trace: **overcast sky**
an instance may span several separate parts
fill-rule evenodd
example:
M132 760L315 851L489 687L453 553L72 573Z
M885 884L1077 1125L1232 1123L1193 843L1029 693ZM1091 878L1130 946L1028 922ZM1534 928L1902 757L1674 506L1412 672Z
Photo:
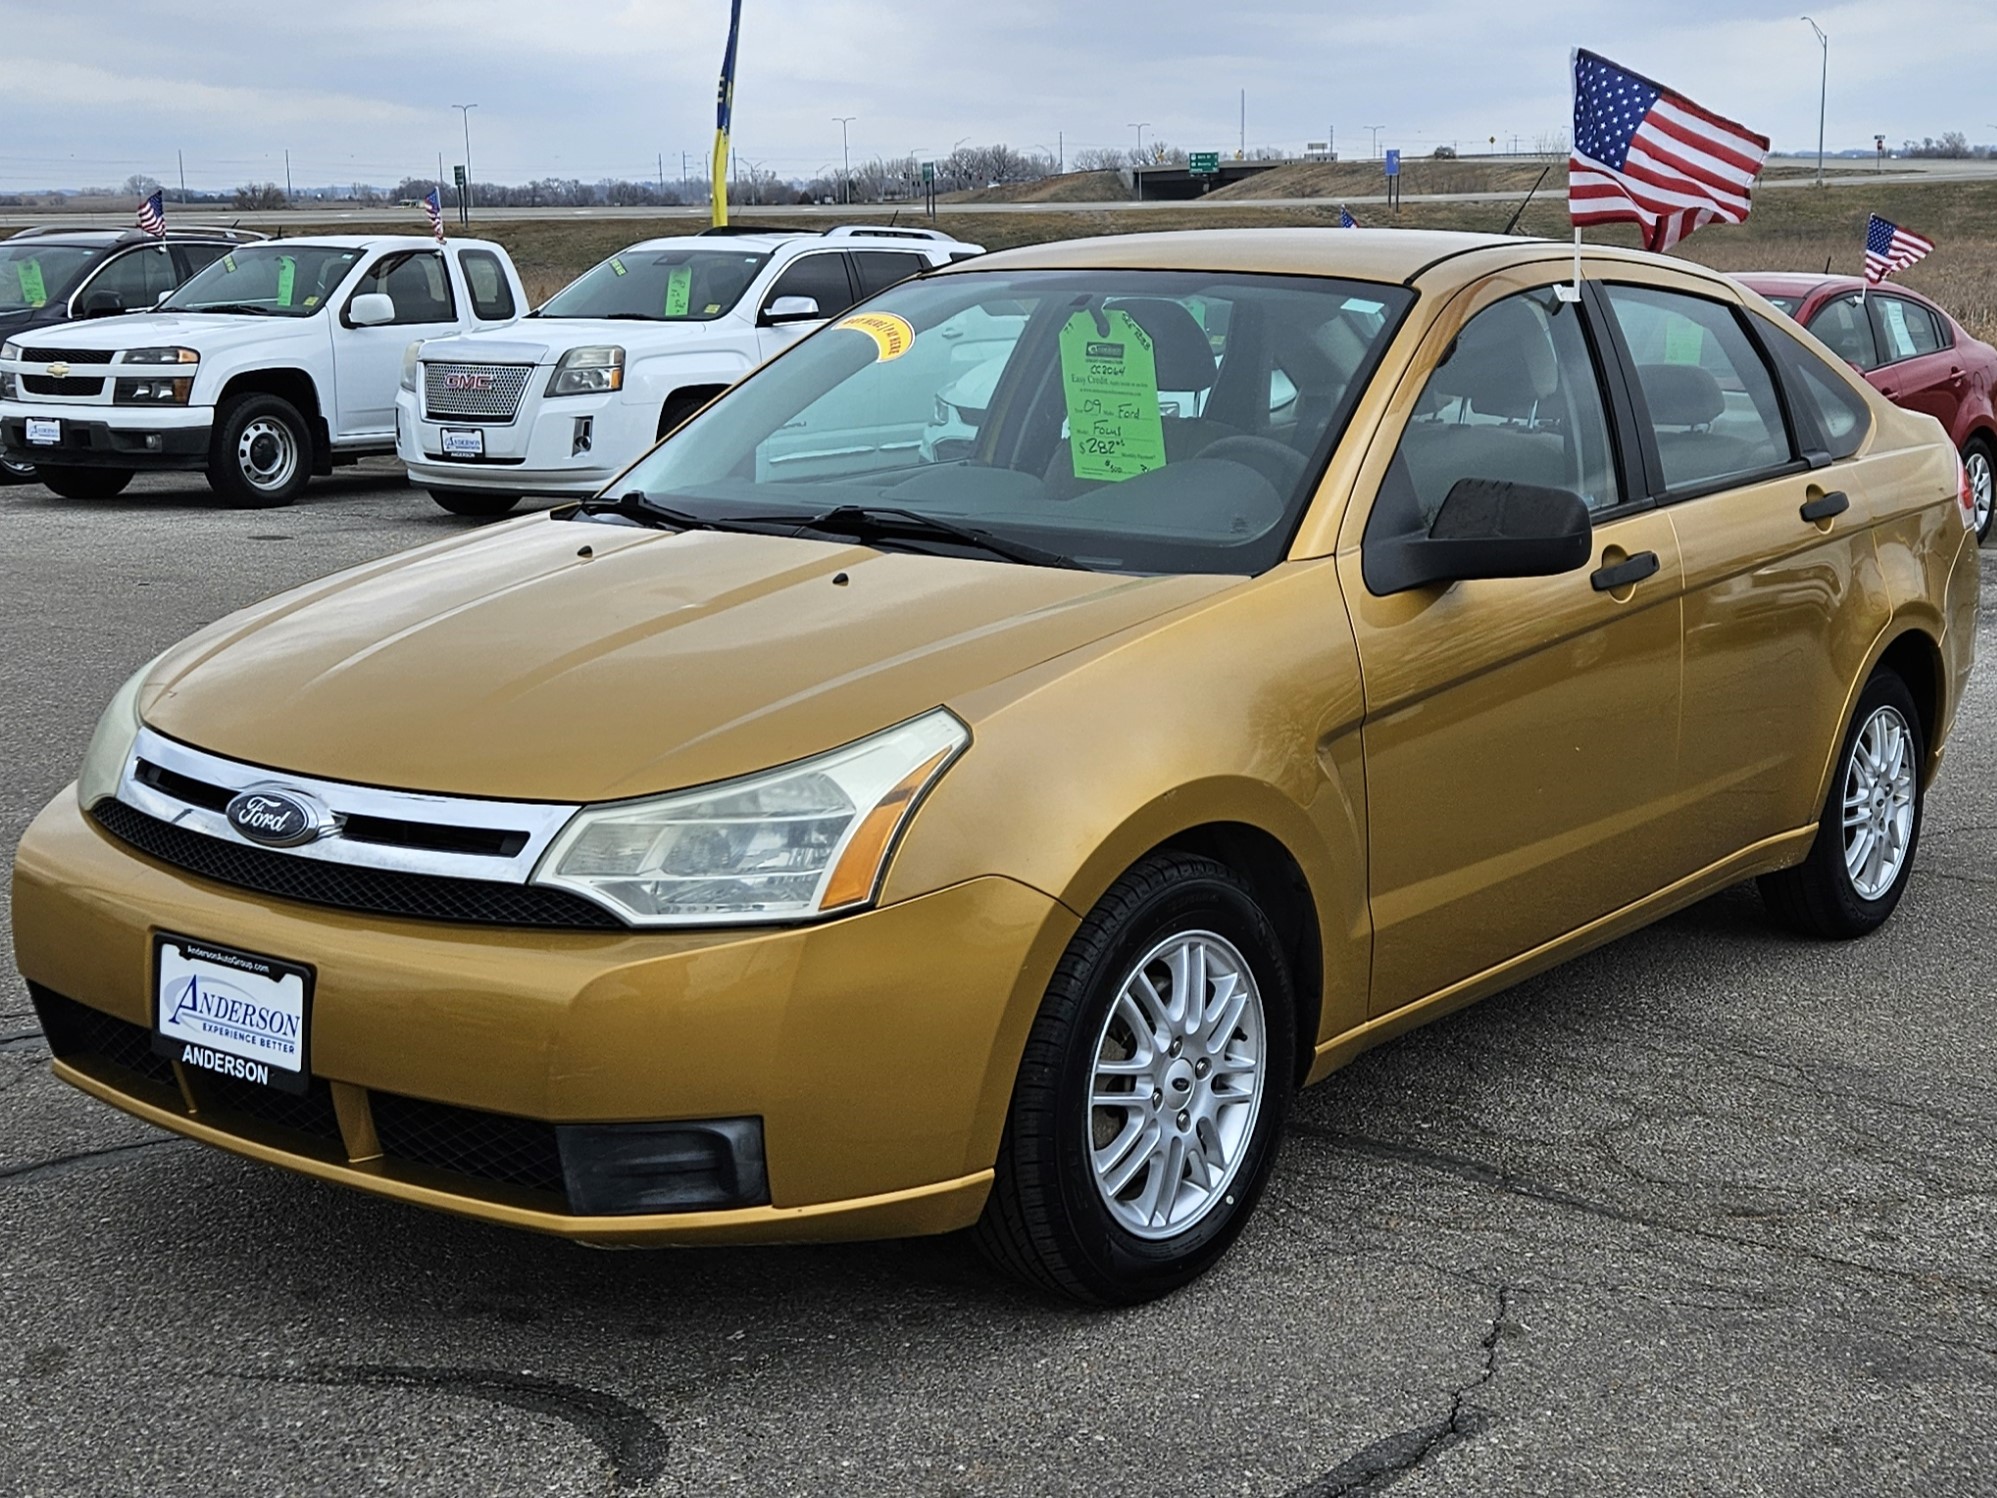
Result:
M1364 5L1198 0L745 0L735 124L736 156L798 178L839 162L839 115L852 115L852 155L945 155L959 139L1045 149L1134 144L1136 131L1187 149L1233 149L1240 141L1239 90L1247 90L1246 143L1297 149L1334 127L1341 156L1366 155L1370 126L1412 155L1444 142L1482 150L1489 136L1530 144L1569 123L1568 49L1587 45L1771 136L1777 149L1815 150L1820 52L1795 0L1675 0L1666 6L1602 0L1412 0ZM0 190L118 183L138 171L172 182L180 148L190 188L283 179L286 148L297 186L421 177L464 155L455 102L471 102L472 161L479 179L646 177L708 153L727 0L334 0L235 7L209 0L0 0ZM1954 131L1997 142L1997 8L1978 0L1829 4L1811 12L1829 33L1828 146L1833 150Z

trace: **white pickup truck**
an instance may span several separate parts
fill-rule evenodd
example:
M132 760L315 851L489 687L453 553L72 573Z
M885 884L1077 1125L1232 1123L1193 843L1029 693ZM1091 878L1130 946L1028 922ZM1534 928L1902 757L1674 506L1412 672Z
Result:
M398 377L415 340L510 324L528 303L507 251L487 241L398 236L310 236L239 246L212 263L149 311L40 330L0 346L0 452L35 465L40 480L66 498L103 498L121 491L137 471L202 470L224 504L246 508L288 504L314 474L395 448Z
M889 284L982 251L932 229L845 225L820 233L708 232L636 243L596 266L509 329L425 342L404 369L397 451L416 483L453 514L502 515L524 497L593 495L695 410L759 364ZM916 448L934 411L923 408L882 424L881 442ZM938 346L968 366L971 349ZM802 450L813 446L809 432L786 438Z

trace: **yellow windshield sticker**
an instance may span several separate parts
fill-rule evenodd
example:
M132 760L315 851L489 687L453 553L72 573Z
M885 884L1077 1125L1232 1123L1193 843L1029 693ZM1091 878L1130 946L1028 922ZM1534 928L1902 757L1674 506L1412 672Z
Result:
M916 336L911 324L898 315L887 313L858 313L841 320L836 327L857 331L870 338L877 347L877 361L884 362L899 358L911 348Z
M1118 481L1164 467L1166 462L1153 341L1126 311L1112 309L1101 312L1083 311L1073 315L1060 333L1059 349L1074 476L1086 480Z
M691 266L681 265L673 268L669 275L664 298L663 315L667 317L685 317L689 310L691 287Z
M717 303L710 303L705 305L704 310L705 314L712 314L719 313L722 309L721 305Z
M41 268L38 261L30 259L17 263L17 277L22 299L26 305L37 308L46 306L47 294Z
M317 295L312 295L305 298L302 305L309 308L317 305L320 299Z
M289 256L280 256L278 260L276 295L279 307L288 307L292 305L292 298L295 284L296 262L294 258Z
M627 270L619 257L612 257L609 264L615 276L621 277L627 274Z
M1703 350L1704 330L1700 325L1687 319L1672 317L1665 325L1665 362L1671 364L1695 365L1700 363Z

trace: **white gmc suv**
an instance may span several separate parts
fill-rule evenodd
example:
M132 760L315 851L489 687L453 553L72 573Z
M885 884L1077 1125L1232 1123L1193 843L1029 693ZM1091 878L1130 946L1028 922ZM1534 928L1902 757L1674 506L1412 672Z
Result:
M427 341L407 357L398 405L398 453L414 481L453 514L498 516L524 497L593 495L693 412L761 362L889 284L982 250L930 229L842 226L820 234L717 231L641 242L594 267L510 329ZM911 412L895 431L913 449L933 411Z
M413 339L504 325L528 305L517 272L505 250L490 242L405 236L315 236L235 246L146 312L41 329L0 346L0 451L34 465L41 481L66 498L102 498L118 493L137 471L202 470L223 503L243 508L289 504L315 473L395 448L397 378Z

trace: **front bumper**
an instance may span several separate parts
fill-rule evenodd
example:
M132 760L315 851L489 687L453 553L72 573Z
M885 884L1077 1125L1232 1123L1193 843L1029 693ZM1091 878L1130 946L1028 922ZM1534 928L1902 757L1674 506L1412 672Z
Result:
M14 872L14 927L19 968L34 986L142 1031L148 1026L153 932L177 932L310 965L316 973L308 1052L329 1125L314 1134L267 1110L242 1112L175 1063L149 1080L111 1054L56 1053L58 1076L157 1125L270 1163L419 1204L594 1242L702 1242L874 1237L949 1231L972 1222L982 1207L1025 1033L1076 920L1056 902L1009 879L988 877L842 920L780 930L679 933L534 932L349 915L211 884L138 855L86 818L67 789L40 814L22 841ZM383 1096L522 1124L761 1118L770 1205L628 1216L576 1215L562 1196L462 1174L388 1152L373 1125Z
M206 467L214 412L213 407L119 407L95 404L8 401L0 407L0 450L15 460L64 466L152 470L188 470ZM30 417L61 422L61 439L56 445L29 445L25 425Z
M420 413L417 393L404 389L398 393L397 454L418 486L552 497L586 497L596 494L654 442L656 415L613 395L568 397L546 402L530 387L518 416L511 424L476 424L427 419ZM486 452L479 458L444 457L444 429L481 431Z

